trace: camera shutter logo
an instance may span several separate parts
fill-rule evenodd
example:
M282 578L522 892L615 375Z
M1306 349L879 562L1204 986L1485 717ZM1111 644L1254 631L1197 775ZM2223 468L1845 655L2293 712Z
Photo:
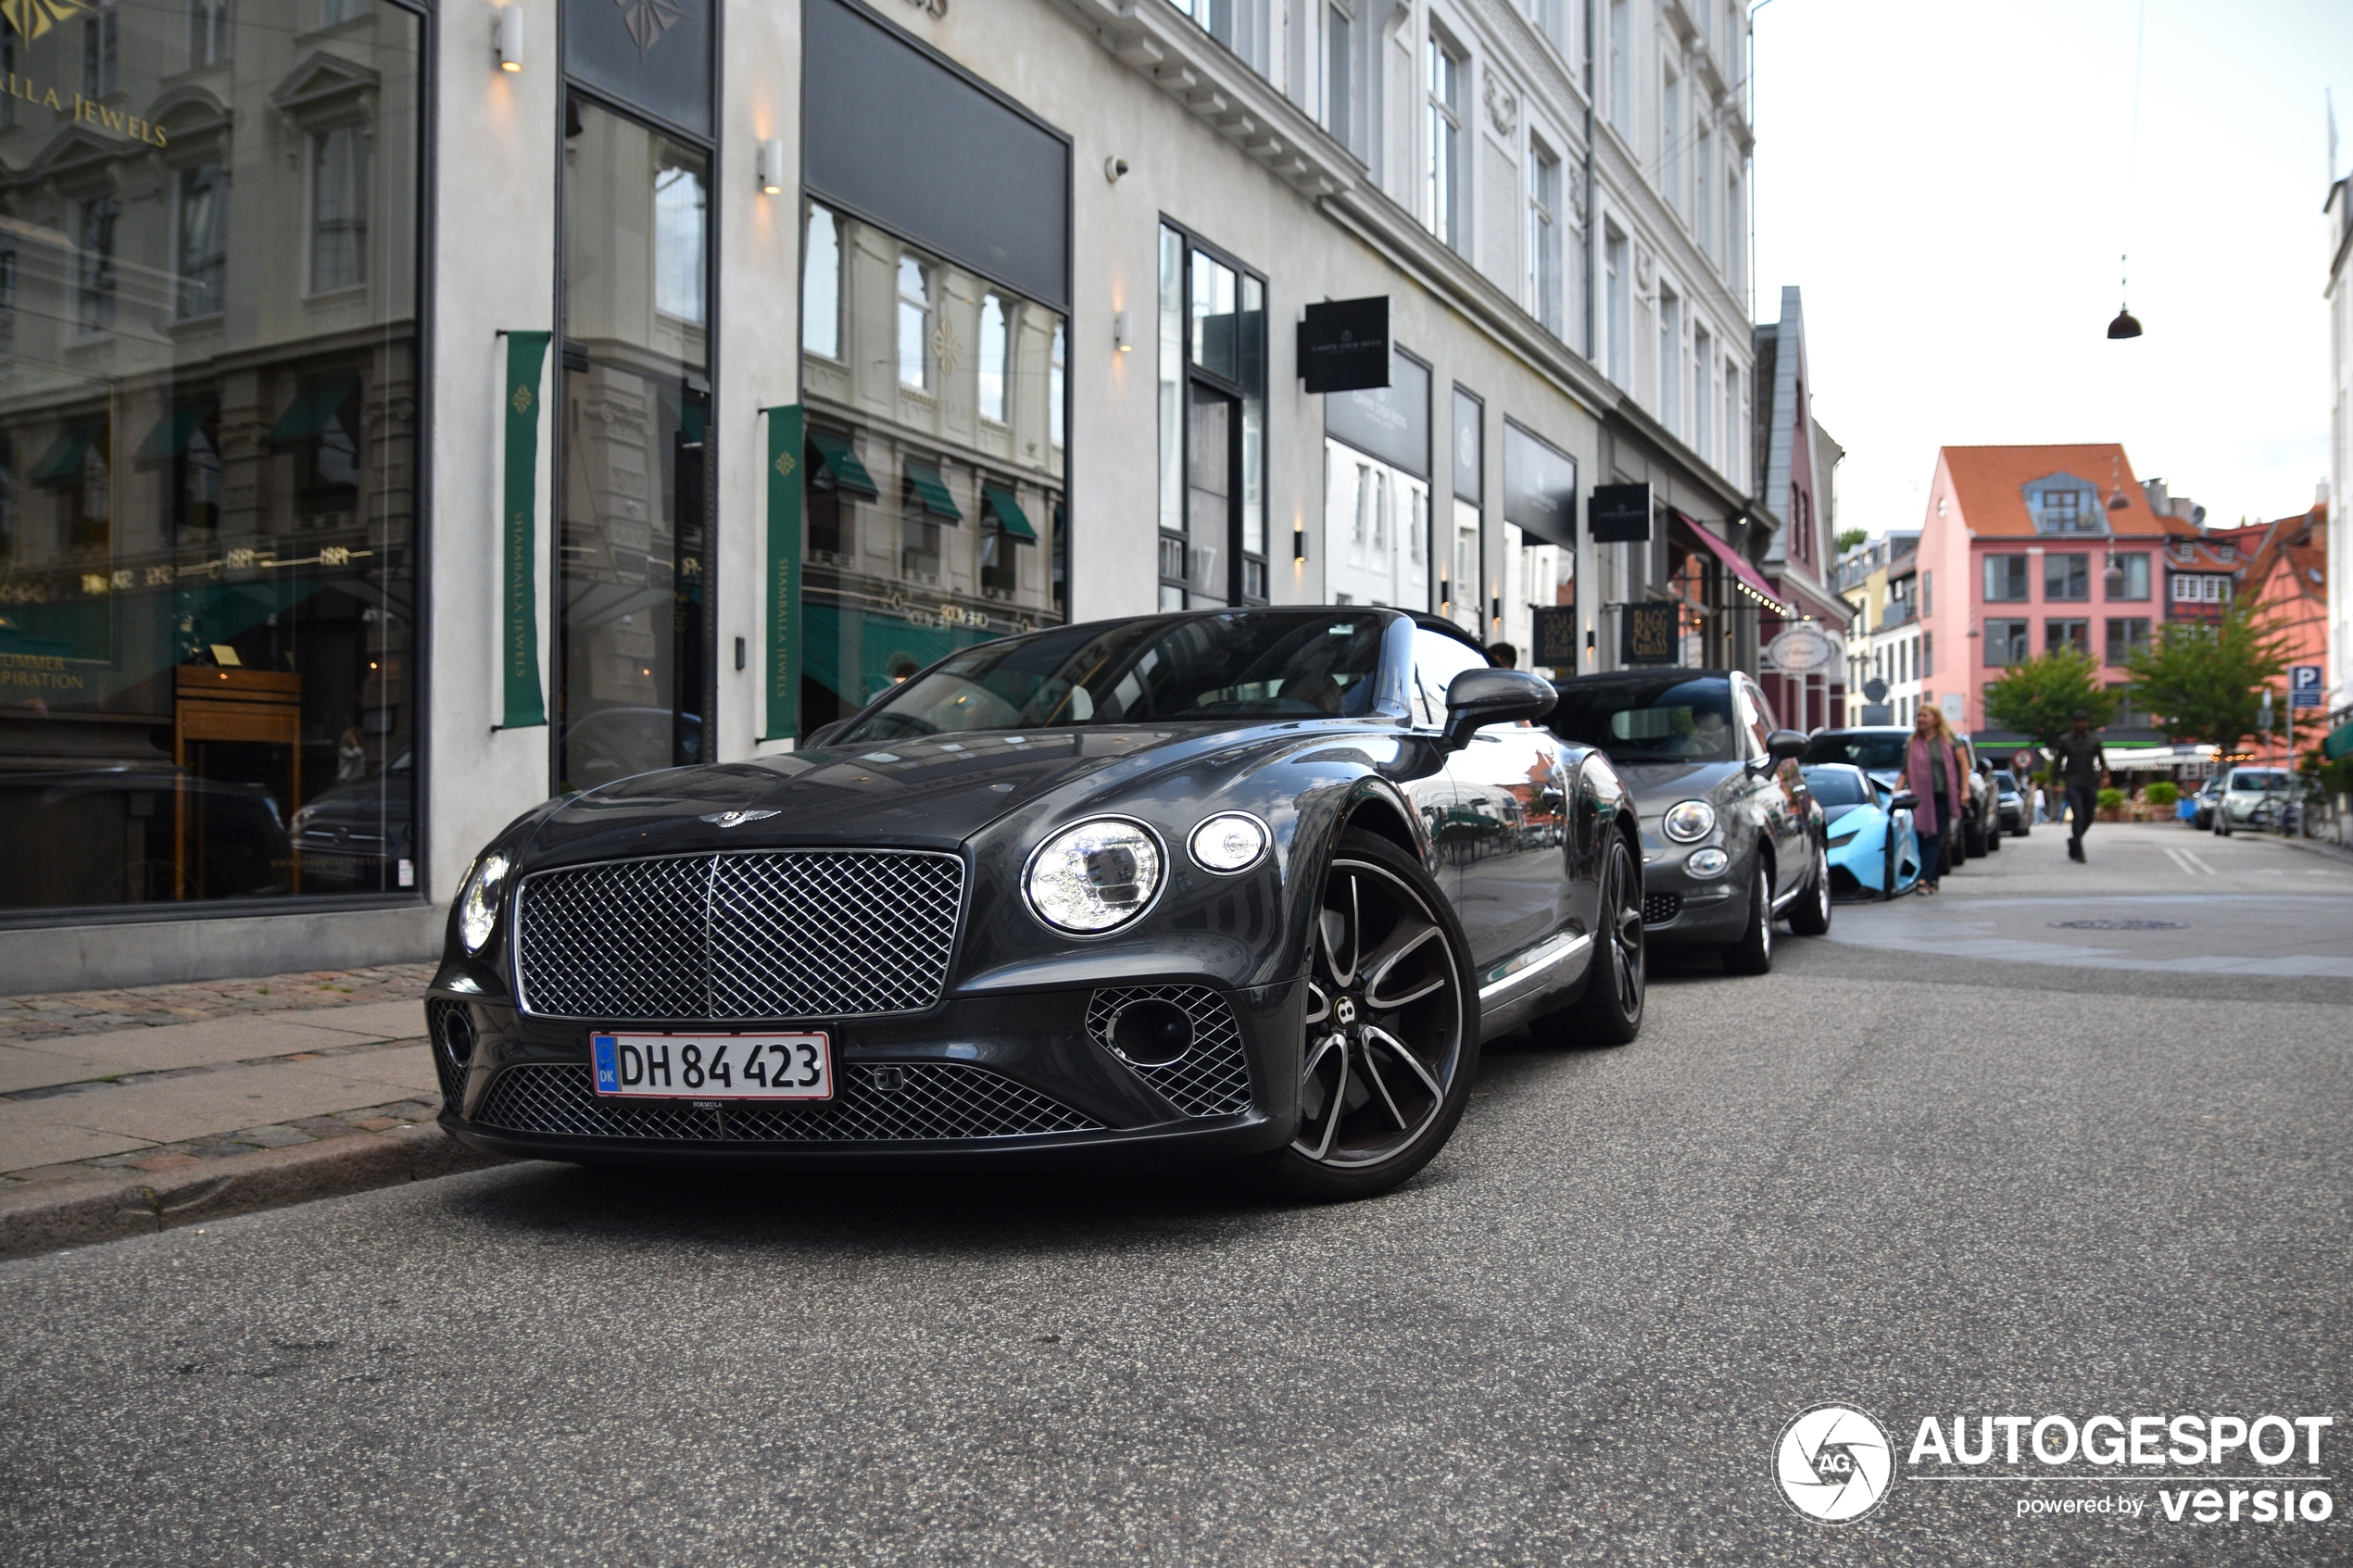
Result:
M1865 1517L1883 1499L1894 1477L1893 1447L1883 1428L1869 1415L1851 1406L1826 1402L1800 1412L1784 1427L1775 1450L1775 1477L1785 1499L1803 1515L1825 1524L1844 1525Z

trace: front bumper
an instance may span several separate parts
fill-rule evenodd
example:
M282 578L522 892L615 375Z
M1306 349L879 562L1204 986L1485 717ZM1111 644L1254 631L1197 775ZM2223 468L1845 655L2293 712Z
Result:
M1746 926L1749 909L1747 892L1755 876L1753 856L1733 858L1720 874L1704 879L1687 871L1688 856L1706 845L1668 845L1663 848L1646 847L1644 872L1644 923L1646 942L1668 946L1719 944L1738 940Z
M922 1014L892 1019L777 1022L773 1031L824 1030L832 1040L835 1099L821 1103L621 1099L594 1093L589 1035L617 1026L532 1018L503 1003L435 987L428 1006L446 1099L440 1124L466 1144L506 1155L619 1164L718 1167L881 1166L905 1168L1187 1161L1244 1155L1280 1147L1294 1128L1304 982L1224 992L1188 975L1088 987L949 1000ZM1192 1046L1171 1063L1131 1066L1106 1045L1109 1015L1132 1000L1171 1001L1193 1020ZM623 1024L619 1027L761 1034L762 1025Z

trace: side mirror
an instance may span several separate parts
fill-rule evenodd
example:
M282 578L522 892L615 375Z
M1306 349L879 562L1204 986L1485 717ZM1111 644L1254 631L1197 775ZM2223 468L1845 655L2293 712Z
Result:
M1808 739L1804 734L1793 730L1777 730L1769 734L1767 740L1768 757L1766 766L1769 769L1777 769L1780 764L1799 759L1808 746Z
M1478 729L1491 723L1539 720L1552 711L1558 702L1558 693L1548 681L1529 671L1495 669L1464 671L1453 678L1447 690L1447 714L1442 744L1447 750L1462 749Z
M1890 809L1914 809L1919 806L1918 795L1910 791L1898 791L1891 797Z

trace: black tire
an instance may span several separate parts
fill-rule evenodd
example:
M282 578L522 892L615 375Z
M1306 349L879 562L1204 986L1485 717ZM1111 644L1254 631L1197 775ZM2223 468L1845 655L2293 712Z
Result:
M1631 1043L1640 1033L1646 1005L1646 949L1640 884L1634 857L1622 837L1613 833L1604 858L1593 954L1583 992L1567 1020L1582 1041L1611 1046Z
M1763 975L1771 970L1773 950L1770 869L1762 852L1755 856L1747 927L1742 939L1721 947L1721 960L1727 972L1748 975Z
M1815 846L1815 868L1807 887L1792 906L1789 917L1792 932L1799 935L1816 937L1827 935L1831 925L1832 905L1826 847Z
M1479 1019L1469 946L1454 911L1436 881L1416 859L1378 836L1349 833L1335 849L1320 884L1301 1046L1301 1123L1290 1145L1251 1162L1250 1173L1263 1189L1289 1199L1351 1201L1388 1191L1416 1173L1445 1145L1459 1122L1478 1072ZM1381 992L1389 985L1404 988L1400 1000L1385 1005Z
M1997 853L2000 848L2004 829L1997 811L1989 822L1986 835L1986 848L1988 853Z
M1988 852L1988 836L1980 818L1973 814L1964 824L1962 836L1965 852L1972 858L1983 858Z

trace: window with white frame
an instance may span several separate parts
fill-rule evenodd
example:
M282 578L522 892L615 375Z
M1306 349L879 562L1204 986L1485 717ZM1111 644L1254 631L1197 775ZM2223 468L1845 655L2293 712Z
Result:
M1683 435L1681 391L1684 372L1682 361L1680 298L1671 290L1661 285L1658 321L1659 416L1669 433Z
M1574 45L1570 27L1570 0L1534 0L1534 17L1539 29L1565 58L1574 59Z
M346 123L311 135L310 291L315 294L359 286L366 282L369 199L369 140L364 127Z
M118 10L111 4L92 11L82 19L82 94L87 98L102 98L114 94L120 88L120 32Z
M221 63L230 57L230 0L189 0L189 66L197 68Z
M217 315L223 310L228 182L222 166L209 162L176 173L175 276L174 315L178 320L192 320Z
M1604 284L1605 374L1621 387L1629 385L1629 311L1627 239L1612 226L1605 226L1604 244Z
M1433 30L1426 44L1428 117L1428 219L1432 233L1450 248L1464 251L1467 239L1463 184L1463 105L1466 63L1457 48Z
M1711 195L1715 188L1715 139L1712 127L1703 124L1696 136L1696 184L1700 196L1696 202L1697 241L1702 252L1713 261L1717 258L1715 205Z
M1728 148L1726 156L1728 173L1725 194L1726 207L1725 245L1728 258L1727 274L1730 288L1737 294L1745 287L1745 242L1747 231L1742 192L1742 180L1737 170L1730 170L1731 155Z
M806 352L840 360L841 256L839 228L833 211L812 203L809 208L808 235L804 250L804 275L802 307L803 346Z
M1671 62L1663 65L1659 132L1659 158L1660 182L1670 207L1680 215L1687 212L1683 157L1685 132L1682 121L1684 98L1682 79Z
M1007 423L1008 356L1010 340L1008 306L1002 297L992 292L985 294L980 304L976 363L978 408L982 418L997 423Z
M1746 441L1746 431L1741 390L1742 373L1738 366L1728 359L1724 369L1724 419L1723 457L1718 465L1720 471L1736 484L1743 483L1743 470Z
M1561 200L1562 163L1541 141L1531 136L1529 152L1529 195L1527 249L1528 277L1531 313L1549 331L1557 335L1562 332L1561 276L1561 244L1557 215Z
M1321 95L1324 127L1343 144L1354 147L1353 111L1353 6L1342 0L1325 8L1326 47L1323 53L1324 83Z
M1692 373L1693 380L1692 404L1693 416L1692 446L1703 461L1713 460L1711 432L1713 340L1708 331L1695 323L1693 331Z
M925 266L912 255L901 254L897 271L898 303L897 352L900 385L916 391L928 390L930 358L927 349L931 308L930 280Z
M1610 122L1625 136L1632 137L1635 113L1632 68L1631 0L1608 0L1608 84Z

